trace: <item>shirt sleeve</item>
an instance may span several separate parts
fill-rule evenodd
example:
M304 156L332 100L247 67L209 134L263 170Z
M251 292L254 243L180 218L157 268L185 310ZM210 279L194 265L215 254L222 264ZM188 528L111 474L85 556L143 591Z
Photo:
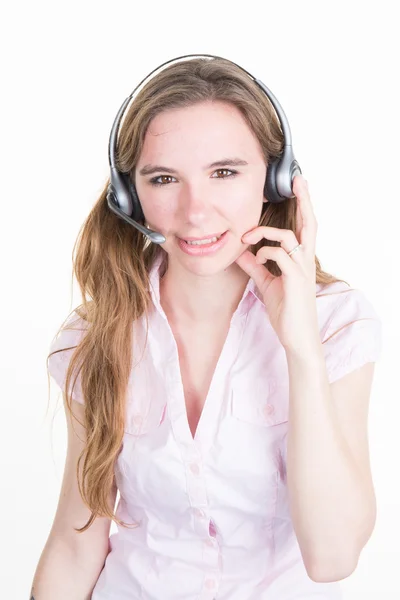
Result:
M323 340L323 345L329 382L331 383L368 362L376 362L380 357L382 349L382 322L371 303L362 291L357 289L351 289L343 294L344 298L341 298L330 319Z
M63 392L65 392L65 384L68 365L77 346L81 340L85 332L84 321L75 314L70 318L50 346L49 353L58 350L63 350L50 356L48 360L48 368L51 376ZM72 396L73 399L83 405L84 401L81 386L81 379L79 374L74 386L75 373L73 374L70 382L70 386L68 391Z

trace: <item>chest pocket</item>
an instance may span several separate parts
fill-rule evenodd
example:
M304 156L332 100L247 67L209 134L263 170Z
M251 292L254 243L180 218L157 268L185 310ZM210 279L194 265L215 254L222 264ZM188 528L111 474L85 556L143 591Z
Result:
M162 457L168 436L167 417L167 400L165 394L154 393L158 391L153 389L150 397L142 387L138 391L135 387L135 393L128 393L125 418L123 442L118 458L116 471L118 488L124 500L124 505L131 521L137 522L142 519L147 507L151 506L157 494L157 490L165 488L165 471Z
M233 387L231 395L231 415L236 419L255 426L262 427L269 427L283 423L288 422L289 402L289 388L287 382L278 383L274 380L257 387L248 382L238 382Z

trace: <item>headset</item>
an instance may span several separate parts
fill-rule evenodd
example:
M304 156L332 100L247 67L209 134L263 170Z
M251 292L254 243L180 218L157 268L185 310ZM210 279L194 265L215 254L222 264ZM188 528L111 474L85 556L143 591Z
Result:
M116 115L110 134L108 151L110 170L110 182L107 189L107 202L110 209L118 216L133 226L142 233L152 242L158 244L164 243L167 239L160 233L152 230L138 222L144 221L145 217L139 200L135 186L128 174L118 170L116 162L117 158L117 142L120 122L129 103L138 88L156 71L168 64L189 57L224 58L210 54L188 54L168 60L152 71L145 77L125 100ZM284 147L281 157L272 159L268 165L264 190L264 195L270 203L277 204L294 197L292 189L292 183L295 176L302 173L299 165L294 156L292 145L291 133L288 121L280 104L276 98L263 82L253 76L249 72L232 61L228 61L233 63L248 75L260 87L270 100L278 116L284 138Z

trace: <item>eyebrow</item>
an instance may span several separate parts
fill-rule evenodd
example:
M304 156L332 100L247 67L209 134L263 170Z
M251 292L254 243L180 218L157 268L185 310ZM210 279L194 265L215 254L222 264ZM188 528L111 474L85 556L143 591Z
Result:
M233 166L245 166L249 164L245 160L238 158L225 158L214 162L204 167L205 170L216 167ZM144 176L152 174L156 172L162 171L163 172L177 174L178 171L169 167L158 165L154 165L148 164L143 167L139 172L140 175Z

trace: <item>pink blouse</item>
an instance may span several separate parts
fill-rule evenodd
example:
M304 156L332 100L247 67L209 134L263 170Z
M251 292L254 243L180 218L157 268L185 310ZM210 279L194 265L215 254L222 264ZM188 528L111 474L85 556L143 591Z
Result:
M305 569L289 512L286 472L289 391L286 355L271 325L260 293L251 278L232 318L228 335L215 371L194 439L188 424L176 343L159 299L159 269L163 259L160 255L150 274L150 291L154 305L149 320L148 343L141 361L137 362L144 347L145 317L134 324L134 362L128 386L125 433L115 472L119 493L117 516L125 522L138 524L133 530L121 527L110 536L110 550L92 595L92 600L329 600L342 598L339 583L316 583L309 578ZM381 351L382 324L372 305L361 291L338 282L324 286L316 283L316 302L328 376L331 383L367 362L378 360ZM60 387L64 386L67 363L73 349L52 357L49 362L50 373ZM76 345L84 332L63 329L50 350ZM83 404L79 376L73 399ZM77 314L74 326L80 325Z

